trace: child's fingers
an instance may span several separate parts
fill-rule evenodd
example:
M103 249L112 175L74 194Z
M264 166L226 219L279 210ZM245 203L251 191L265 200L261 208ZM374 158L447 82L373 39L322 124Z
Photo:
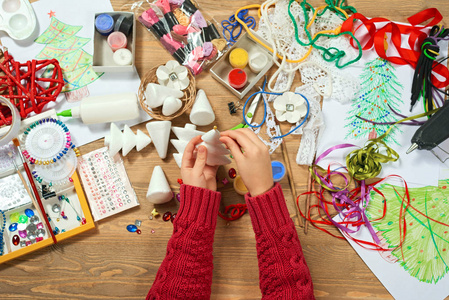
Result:
M207 148L204 146L199 146L198 148L197 155L193 168L194 176L201 176L206 165L207 155Z
M248 151L249 150L255 146L254 142L243 132L239 130L227 130L229 131L222 132L221 135L223 137L230 137L230 138L235 140L241 147L244 151Z
M237 130L241 132L246 136L255 144L260 147L262 146L265 147L265 145L253 131L249 128L242 128Z
M243 157L243 153L242 153L239 145L231 138L227 136L222 136L221 138L220 136L220 141L226 145L231 152L231 153L237 160Z
M195 163L195 161L193 153L197 144L201 142L201 136L197 136L192 139L191 140L185 148L182 160L181 168L193 168Z

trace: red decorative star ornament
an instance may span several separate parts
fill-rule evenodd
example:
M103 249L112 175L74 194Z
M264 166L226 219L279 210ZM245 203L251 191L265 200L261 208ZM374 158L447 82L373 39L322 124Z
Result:
M64 86L64 82L61 68L57 59L45 60L34 60L21 63L15 61L8 51L4 51L4 60L0 65L0 70L6 75L0 74L0 94L11 101L17 108L22 119L27 117L32 112L40 114L47 103L55 101ZM12 114L9 108L1 106L0 109L0 126L7 125L11 123ZM46 77L39 77L45 73Z

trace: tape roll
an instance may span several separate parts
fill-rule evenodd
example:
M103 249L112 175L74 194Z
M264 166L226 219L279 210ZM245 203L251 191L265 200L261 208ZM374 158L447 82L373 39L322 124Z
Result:
M0 137L0 146L3 146L11 142L13 138L17 137L20 129L21 123L21 118L19 112L15 106L7 99L4 97L0 96L0 104L8 107L11 111L12 118L11 119L11 125L9 126L9 130L4 135Z

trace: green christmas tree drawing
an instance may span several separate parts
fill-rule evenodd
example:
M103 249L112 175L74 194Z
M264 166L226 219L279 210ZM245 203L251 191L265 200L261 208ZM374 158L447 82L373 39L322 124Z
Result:
M402 90L402 86L395 74L395 69L389 62L381 58L377 58L372 61L365 64L365 67L360 77L362 87L358 97L352 101L351 108L346 117L347 123L345 126L348 130L345 138L360 139L372 139L384 134L389 127L388 125L377 125L361 119L359 117L372 121L384 123L387 122L396 122L398 119L388 106L389 104L393 110L398 110L399 105L403 102L401 98ZM387 143L396 142L394 136L399 129L395 126L390 133L384 140Z
M384 195L387 203L386 216L378 221L371 221L374 227L386 241L389 248L394 249L391 254L398 259L398 263L412 276L423 282L435 284L449 272L449 227L439 223L448 223L449 209L448 196L449 180L439 180L439 187L409 188L410 198L410 203L416 210L409 208L405 212L406 202L402 203L404 188L387 184L381 185L380 190ZM378 193L372 193L367 213L368 219L373 220L382 217L384 200ZM399 218L402 204L406 222L406 233L401 252L400 241ZM416 211L420 211L423 215Z
M76 26L68 25L60 21L52 15L49 26L42 35L38 37L34 42L46 45L36 57L38 59L52 59L54 58L58 60L62 69L65 85L62 92L68 92L77 90L84 87L98 79L103 73L99 74L95 73L92 68L92 55L86 52L82 49L90 40L90 38L84 38L75 35L82 29L82 26ZM49 74L52 70L46 70Z

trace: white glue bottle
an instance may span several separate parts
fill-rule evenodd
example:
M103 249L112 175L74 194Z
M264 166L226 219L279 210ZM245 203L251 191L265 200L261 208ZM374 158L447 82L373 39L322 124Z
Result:
M114 122L135 119L139 117L139 106L136 93L120 93L122 94L117 94L101 96L93 96L82 99L78 107L74 107L68 110L65 110L57 114L58 116L78 118L85 124L92 124Z

